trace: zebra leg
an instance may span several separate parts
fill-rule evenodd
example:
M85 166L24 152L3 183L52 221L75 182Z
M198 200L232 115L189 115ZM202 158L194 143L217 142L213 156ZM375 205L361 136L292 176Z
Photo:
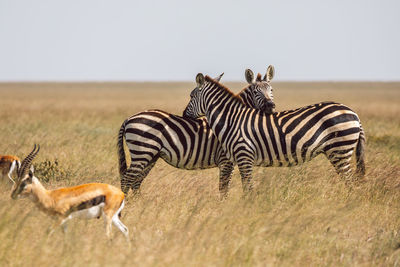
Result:
M121 182L120 180L121 185L121 189L124 194L127 195L129 191L130 188L129 183L129 179L126 174L126 172L122 178L121 176Z
M127 191L131 188L133 191L134 195L138 195L141 184L142 183L145 176L144 175L144 169L146 168L141 165L132 165L127 169L124 179L125 177L125 183L123 188ZM124 190L122 190L125 194Z
M344 153L343 151L338 151L330 152L332 153L326 155L328 159L335 169L338 174L346 181L347 181L351 180L352 172L351 163L351 159L353 152L352 150Z
M141 184L146 177L154 166L156 162L156 160L155 160L151 162L145 167L137 166L131 166L127 171L127 178L128 182L126 184L128 192L130 187L131 188L133 192L134 195L139 195L140 193L140 188Z
M232 174L234 167L233 163L228 160L226 160L219 165L220 172L219 185L220 199L226 199L229 189L229 185L231 180Z
M246 194L252 191L253 183L252 185L252 180L253 164L254 164L253 160L249 159L243 159L243 160L236 161L239 162L238 165L241 176L243 192Z
M126 196L130 189L134 190L133 191L134 195L138 195L141 184L145 178L154 166L159 157L158 155L155 155L150 162L147 163L138 161L134 162L133 158L130 166L126 171L121 180L121 189L124 193Z
M156 162L155 161L150 163L149 164L143 171L143 179L146 178L149 173L154 166Z
M149 163L140 174L138 174L134 184L131 185L132 190L135 195L139 195L141 193L139 192L141 184L145 178L146 178L149 173L154 166L156 162L156 160L153 160L155 161Z

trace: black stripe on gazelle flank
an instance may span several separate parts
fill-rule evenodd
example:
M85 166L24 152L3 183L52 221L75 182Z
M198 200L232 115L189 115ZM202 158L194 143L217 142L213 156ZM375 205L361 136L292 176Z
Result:
M104 202L105 202L105 195L101 195L89 200L82 203L77 206L77 210L85 209L89 208L93 206L96 206Z
M76 211L88 209L94 206L96 206L100 204L105 202L105 195L100 195L88 200L83 202L75 206L70 208L70 209L67 213L69 214Z

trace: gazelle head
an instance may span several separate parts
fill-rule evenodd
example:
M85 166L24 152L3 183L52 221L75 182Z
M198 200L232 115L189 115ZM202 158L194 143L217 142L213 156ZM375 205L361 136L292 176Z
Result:
M35 157L39 151L40 150L40 146L35 144L34 148L26 158L22 161L21 166L18 170L17 175L18 175L16 180L12 188L11 198L16 199L20 197L24 197L28 196L31 192L32 188L32 182L34 178L32 162Z
M249 88L251 93L251 97L253 101L256 108L261 110L268 114L270 114L274 112L275 105L273 101L273 89L270 83L274 76L275 71L273 66L269 65L267 69L266 73L263 78L259 73L255 79L254 74L250 69L246 69L245 74L246 81L249 83Z

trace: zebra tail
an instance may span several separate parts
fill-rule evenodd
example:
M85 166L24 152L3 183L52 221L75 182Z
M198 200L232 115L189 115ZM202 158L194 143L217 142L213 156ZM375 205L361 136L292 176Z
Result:
M356 148L356 174L362 177L365 175L365 143L366 141L364 131L360 122L360 133Z
M118 160L119 166L119 173L121 178L121 182L124 177L127 169L127 165L126 160L124 146L124 141L125 129L126 121L124 121L119 131L117 143L118 154L119 162Z

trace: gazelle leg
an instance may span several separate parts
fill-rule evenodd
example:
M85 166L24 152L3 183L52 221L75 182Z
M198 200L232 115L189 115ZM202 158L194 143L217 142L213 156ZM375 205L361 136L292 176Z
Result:
M14 183L16 182L13 180L11 175L15 168L17 163L15 162L17 161L13 161L12 163L9 171L8 174L9 179Z
M49 232L48 235L49 238L54 232L57 227L53 226Z
M114 214L112 218L112 221L115 226L123 233L128 243L130 243L129 236L129 231L127 227L122 223L119 217L121 213L121 212L125 205L125 201L123 200L120 206L116 212Z
M123 233L127 241L130 242L129 237L129 231L127 227L121 222L118 216L119 215L114 215L112 219L113 224Z
M69 216L63 219L57 219L53 225L53 226L48 235L49 236L51 236L57 228L61 226L64 234L65 232L66 234L67 226L66 222L72 218L70 214Z
M9 172L8 175L8 176L10 180L14 183L15 183L10 174Z
M105 228L106 235L109 240L111 240L111 226L112 220L110 216L108 215L110 214L108 214L103 211L103 216Z
M67 225L67 221L70 219L64 219L61 223L60 225L62 228L63 233L65 234L67 231L67 227L68 229Z

